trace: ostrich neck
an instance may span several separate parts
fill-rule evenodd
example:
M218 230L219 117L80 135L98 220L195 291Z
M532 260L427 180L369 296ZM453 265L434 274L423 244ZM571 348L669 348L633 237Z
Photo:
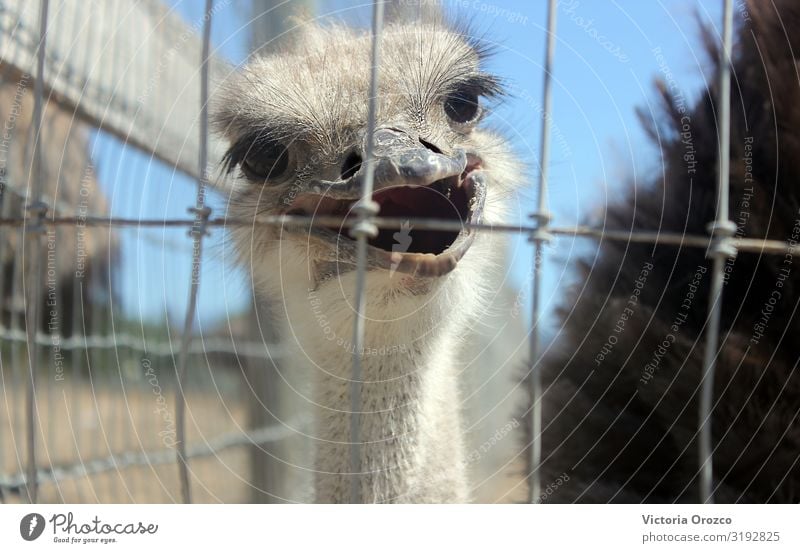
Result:
M458 391L457 373L452 365L454 346L443 339L431 339L427 343L413 342L413 346L388 346L368 330L367 345L370 350L362 359L361 445L362 479L362 501L367 502L466 502L468 495L464 465L463 440L459 410L461 404ZM317 433L315 472L316 502L333 503L350 502L350 384L352 349L333 340L321 339L318 331L306 340L298 335L299 345L313 356ZM379 337L395 336L395 344L401 344L389 327L378 332Z

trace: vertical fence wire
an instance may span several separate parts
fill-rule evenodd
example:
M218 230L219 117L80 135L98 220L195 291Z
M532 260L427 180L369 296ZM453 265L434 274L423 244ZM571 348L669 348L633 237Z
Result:
M189 210L194 213L195 219L190 233L193 238L193 246L190 290L180 347L177 378L176 421L176 449L182 499L185 504L191 502L188 460L186 449L185 394L185 382L193 322L195 318L202 260L202 241L206 231L206 225L211 211L205 204L205 196L208 180L208 105L210 38L213 0L206 0L204 16L201 62L200 105L199 176L195 207Z
M24 304L20 307L15 299L23 297L20 289L22 285L22 264L16 259L12 262L11 277L11 302L12 309L10 319L10 327L12 331L24 328ZM24 386L24 374L23 359L21 343L17 341L11 343L11 363L13 374L12 389L17 390L22 390ZM26 399L20 394L13 394L12 401L12 413L22 413L14 423L13 432L15 436L21 436L25 434L25 427L27 423L25 405ZM17 247L17 251L22 251L25 237L24 232L18 231L14 239ZM15 443L15 453L19 466L22 467L22 462L19 452L22 448L17 448ZM32 481L26 465L26 482Z
M378 92L378 68L380 60L380 38L383 21L383 0L376 0L373 4L371 59L366 149L364 162L365 172L362 184L361 198L353 208L356 218L356 222L349 233L357 242L357 253L355 307L353 335L352 375L350 385L351 417L350 422L350 466L351 474L350 491L351 503L361 503L361 451L360 444L362 371L361 362L365 329L365 294L367 238L376 236L379 231L371 219L379 212L379 206L372 199L374 168L373 154Z
M728 219L730 155L730 66L732 49L733 8L731 0L723 0L723 28L722 45L720 49L717 120L719 136L718 145L718 171L716 219L708 227L713 239L708 255L713 261L711 289L708 307L708 321L700 395L698 419L699 495L701 503L713 503L712 432L712 414L715 364L719 346L719 336L722 301L723 271L726 258L736 256L736 250L731 241L736 229L735 224Z
M540 317L541 265L544 243L550 240L552 236L546 231L552 216L547 210L548 170L550 143L550 126L552 103L552 77L556 32L556 0L549 0L548 5L547 28L543 89L543 106L540 149L538 194L536 211L530 215L535 224L530 239L534 245L534 255L532 277L532 325L530 337L530 355L531 369L529 380L531 402L530 411L529 437L530 449L527 466L529 503L538 503L541 492L541 481L540 468L542 452L541 436L542 424L540 348Z
M41 201L43 181L41 147L41 137L44 96L44 74L46 47L46 37L49 0L41 0L39 18L39 39L36 62L36 75L34 83L34 100L32 125L33 139L32 162L27 190L27 201L24 232L28 235L24 241L28 246L30 264L26 263L24 248L22 257L23 271L26 264L29 268L30 280L27 290L24 283L28 278L23 278L23 292L26 304L25 318L28 365L26 400L27 473L26 488L29 503L36 503L38 491L36 456L35 451L37 417L36 412L35 377L38 360L38 346L36 340L39 323L39 313L41 294L41 257L44 253L42 239L44 229L43 222L46 212L46 207Z
M7 240L0 238L0 264L4 265L0 271L0 332L5 333L7 329L5 325L5 311L8 304L10 308L11 300L6 304L6 278L7 270L5 266ZM6 217L7 210L6 205L10 203L5 196L9 195L5 166L0 164L0 218ZM7 397L9 385L7 382L5 368L8 364L8 360L5 356L4 343L0 339L0 387L4 398ZM0 424L0 474L6 469L6 428ZM9 436L8 443L14 444L15 436L9 420ZM0 504L7 502L3 489L0 487ZM0 79L5 80L7 74L3 70L0 74ZM9 326L13 329L13 319ZM6 404L6 409L10 408ZM7 309L12 312L11 308Z

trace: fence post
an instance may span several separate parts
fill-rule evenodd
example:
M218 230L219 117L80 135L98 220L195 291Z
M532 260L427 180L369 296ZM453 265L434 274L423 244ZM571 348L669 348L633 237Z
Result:
M543 107L539 164L540 168L537 204L536 211L530 215L534 222L534 228L529 238L534 244L534 256L532 278L532 325L530 337L530 356L531 368L529 379L531 401L530 414L530 449L527 468L529 499L529 503L538 503L541 492L541 479L540 470L542 448L541 441L542 422L540 348L540 338L539 331L540 315L541 263L544 243L550 241L552 237L547 228L552 217L547 210L548 172L550 141L550 124L552 104L552 77L555 43L556 19L557 8L555 0L549 0L543 90Z
M712 418L715 364L719 346L719 336L722 300L723 272L726 258L735 256L737 252L731 238L735 234L736 226L729 218L730 125L730 63L732 51L733 8L731 0L723 0L723 43L720 51L719 68L718 127L719 131L718 150L718 171L716 219L707 226L713 241L706 255L713 260L711 289L708 307L708 321L698 415L698 445L700 480L700 502L713 504L712 431Z
M264 321L273 321L275 317L270 303L256 299L253 304L251 327L247 334L248 340L261 345L262 349L266 347L267 356L249 357L244 361L243 370L245 385L243 391L247 398L246 404L248 421L248 426L251 431L266 427L279 427L286 424L285 415L288 411L285 405L288 398L284 395L287 387L281 381L289 376L281 371L285 368L282 364L283 359L279 353L271 352L272 345L279 343L280 338L276 329L271 323L263 324ZM289 461L288 456L286 440L263 443L252 442L248 447L249 470L251 475L251 499L253 503L284 503L290 492L286 484Z

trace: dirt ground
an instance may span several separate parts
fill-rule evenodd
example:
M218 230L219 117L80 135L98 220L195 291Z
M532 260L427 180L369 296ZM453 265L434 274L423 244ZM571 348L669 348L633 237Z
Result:
M109 458L112 454L122 457L121 453L168 452L174 447L174 390L139 386L126 388L119 381L94 384L86 382L79 386L58 382L40 388L37 400L37 459L39 466L66 466L77 462ZM175 463L116 467L111 462L111 470L87 477L68 477L57 483L43 483L40 487L40 502L97 503L115 502L158 503L181 502L177 468ZM219 454L193 459L190 464L194 502L244 502L249 500L247 449L241 447L222 450ZM187 396L187 444L201 444L220 435L240 431L245 428L244 405L240 402L227 400L221 394L189 392ZM24 392L19 386L2 387L0 418L0 467L5 476L23 471L27 457L24 424ZM23 498L11 496L5 501L18 502Z
M39 383L37 398L37 459L39 466L63 466L114 456L124 460L124 453L170 452L174 441L174 389L159 389L146 381L134 385L124 379L105 378L102 382L57 382ZM111 461L107 471L89 476L61 478L59 482L41 483L38 501L52 503L177 503L181 501L177 466L174 462L116 466ZM232 447L213 455L192 459L190 465L193 503L231 503L252 502L254 497L248 448ZM187 392L187 441L190 447L224 435L236 434L246 429L246 411L244 402L236 393L211 390ZM0 385L0 474L6 476L24 471L27 455L25 443L24 388L18 379L6 378ZM475 482L474 501L483 503L524 501L526 488L521 482L520 463L512 462L484 475ZM18 503L25 499L19 495L10 495L5 502Z

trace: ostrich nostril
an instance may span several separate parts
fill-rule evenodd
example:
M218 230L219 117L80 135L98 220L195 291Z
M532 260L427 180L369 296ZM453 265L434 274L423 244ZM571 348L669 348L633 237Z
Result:
M426 148L434 152L434 153L441 154L443 153L441 149L436 146L436 145L421 138L419 138L419 142Z
M347 157L344 162L342 166L341 173L341 178L345 180L353 176L360 168L362 163L362 159L360 155L355 152L351 152Z

